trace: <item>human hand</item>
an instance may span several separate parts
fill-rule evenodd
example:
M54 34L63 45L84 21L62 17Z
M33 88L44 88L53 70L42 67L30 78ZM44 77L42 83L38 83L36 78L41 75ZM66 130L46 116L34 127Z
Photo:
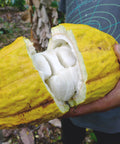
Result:
M86 114L96 112L100 112L109 110L113 108L118 107L120 106L120 79L119 81L114 89L104 97L94 102L87 104L83 104L76 107L71 108L69 112L64 115L64 117L73 117ZM120 61L120 44L116 44L114 48L114 50L117 56L119 61Z

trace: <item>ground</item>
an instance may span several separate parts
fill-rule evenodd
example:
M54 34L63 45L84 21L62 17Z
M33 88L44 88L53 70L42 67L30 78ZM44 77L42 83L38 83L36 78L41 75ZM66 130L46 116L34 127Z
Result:
M52 122L44 123L36 127L37 126L32 126L30 125L26 127L25 125L24 127L17 129L8 129L10 130L5 129L1 131L0 135L0 139L2 142L2 144L62 144L61 137L61 121L58 119L57 119ZM14 9L8 8L4 9L0 9L0 49L9 44L13 42L16 38L20 36L24 36L30 39L30 33L31 25L29 21L27 22L22 20L23 18L23 13L25 12L20 12ZM95 138L94 134L91 130L87 130L87 135L83 144L93 144L95 140Z
M21 14L22 16L23 12L18 12L17 10L11 9L6 10L2 9L0 11L0 48L4 47L4 46L9 44L14 41L17 37L22 36L26 36L24 37L30 38L30 23L25 22L21 20Z

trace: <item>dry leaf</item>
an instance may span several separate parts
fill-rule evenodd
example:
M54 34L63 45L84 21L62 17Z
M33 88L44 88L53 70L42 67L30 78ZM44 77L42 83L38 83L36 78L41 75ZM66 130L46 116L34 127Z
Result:
M54 120L50 120L49 123L56 127L61 128L61 121L58 119L52 119Z
M53 21L53 25L57 25L58 23L57 19L58 21L58 13L56 9L53 9L52 14Z
M29 129L25 128L23 128L19 133L22 141L23 143L24 144L34 144L34 138L33 134Z
M13 134L14 130L12 129L3 129L2 132L4 137L8 137Z

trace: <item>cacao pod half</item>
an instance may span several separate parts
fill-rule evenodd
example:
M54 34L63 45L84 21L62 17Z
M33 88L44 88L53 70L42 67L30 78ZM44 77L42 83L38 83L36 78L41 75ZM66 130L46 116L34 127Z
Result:
M113 37L107 34L96 29L86 25L76 24L62 24L52 28L52 37L49 42L48 47L46 51L40 53L36 53L35 49L32 44L29 40L22 37L19 37L16 41L0 50L0 60L1 58L0 67L0 128L6 128L16 126L21 124L25 124L33 122L45 122L56 117L59 117L69 111L70 107L76 106L82 103L88 103L103 97L110 91L114 88L120 77L119 64L116 56L113 50L114 44L118 43Z

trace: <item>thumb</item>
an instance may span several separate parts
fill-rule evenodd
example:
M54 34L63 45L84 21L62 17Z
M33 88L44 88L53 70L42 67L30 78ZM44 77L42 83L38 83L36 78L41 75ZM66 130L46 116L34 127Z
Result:
M115 44L114 49L116 55L117 55L119 61L120 63L120 44Z

